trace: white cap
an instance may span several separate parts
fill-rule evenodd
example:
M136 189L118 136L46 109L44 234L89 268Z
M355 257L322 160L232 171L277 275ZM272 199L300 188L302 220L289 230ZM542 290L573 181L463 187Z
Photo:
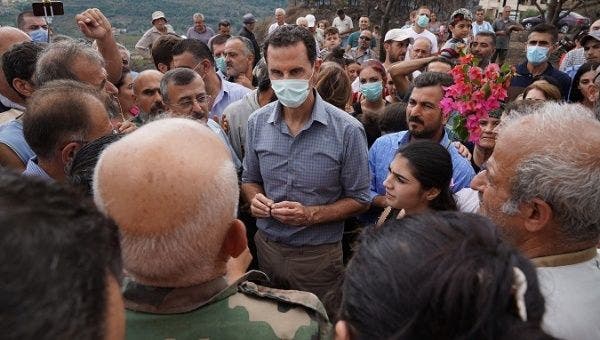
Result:
M384 42L391 41L391 40L396 41L403 41L408 39L411 44L413 43L412 33L408 30L412 28L406 29L401 29L395 28L397 29L392 29L387 32L384 39Z
M309 14L305 16L305 20L306 19L308 23L308 27L315 27L316 19L313 14Z
M166 20L166 18L163 12L161 11L155 11L154 13L153 11L151 18L152 16L152 22L157 19L162 18Z

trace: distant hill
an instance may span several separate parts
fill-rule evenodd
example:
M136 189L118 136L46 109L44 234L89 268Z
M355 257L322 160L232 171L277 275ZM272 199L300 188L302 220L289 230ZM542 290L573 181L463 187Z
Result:
M287 1L281 0L214 0L210 1L180 0L95 0L64 0L65 16L56 17L53 24L57 33L75 36L80 36L74 22L75 15L90 7L97 7L107 16L115 28L126 29L128 34L139 36L151 26L150 18L153 11L159 10L163 11L174 28L179 34L184 34L188 27L192 25L192 14L196 12L203 13L209 26L216 30L217 24L221 19L228 19L232 24L234 33L241 28L242 16L246 13L251 12L258 18L273 16L273 10L278 7L287 7ZM30 8L33 1L15 0L0 0L0 24L15 26L17 14L21 11Z

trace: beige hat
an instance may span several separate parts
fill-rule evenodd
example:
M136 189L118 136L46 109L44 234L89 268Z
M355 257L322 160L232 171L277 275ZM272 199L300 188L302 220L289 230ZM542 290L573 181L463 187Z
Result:
M163 12L161 11L156 11L152 13L152 21L153 23L155 19L156 20L160 18L167 20Z

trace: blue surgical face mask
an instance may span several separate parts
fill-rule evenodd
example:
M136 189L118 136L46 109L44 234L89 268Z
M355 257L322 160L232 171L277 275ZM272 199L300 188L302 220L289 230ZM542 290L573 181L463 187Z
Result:
M417 19L417 25L422 28L426 28L428 26L429 22L429 17L428 17L425 15L419 15Z
M360 92L365 96L368 101L374 102L380 100L381 98L383 87L382 81L379 81L375 82L368 83L362 84L360 84Z
M527 59L531 64L535 65L539 65L547 61L548 57L549 48L548 47L536 46L528 46L527 49Z
M40 28L39 29L29 32L30 37L31 37L33 42L48 42L48 32L46 29Z
M218 70L224 75L226 75L226 62L224 57L222 55L221 57L215 58L215 63L217 67Z
M296 108L303 104L308 96L309 92L309 79L282 79L280 80L271 80L271 85L278 99L283 106L291 108Z

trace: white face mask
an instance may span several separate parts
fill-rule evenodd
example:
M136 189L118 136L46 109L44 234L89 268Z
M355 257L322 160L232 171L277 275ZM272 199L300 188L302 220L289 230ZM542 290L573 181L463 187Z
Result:
M271 85L278 99L283 106L291 108L297 108L303 104L308 96L309 92L309 79L282 79L280 80L271 80Z

